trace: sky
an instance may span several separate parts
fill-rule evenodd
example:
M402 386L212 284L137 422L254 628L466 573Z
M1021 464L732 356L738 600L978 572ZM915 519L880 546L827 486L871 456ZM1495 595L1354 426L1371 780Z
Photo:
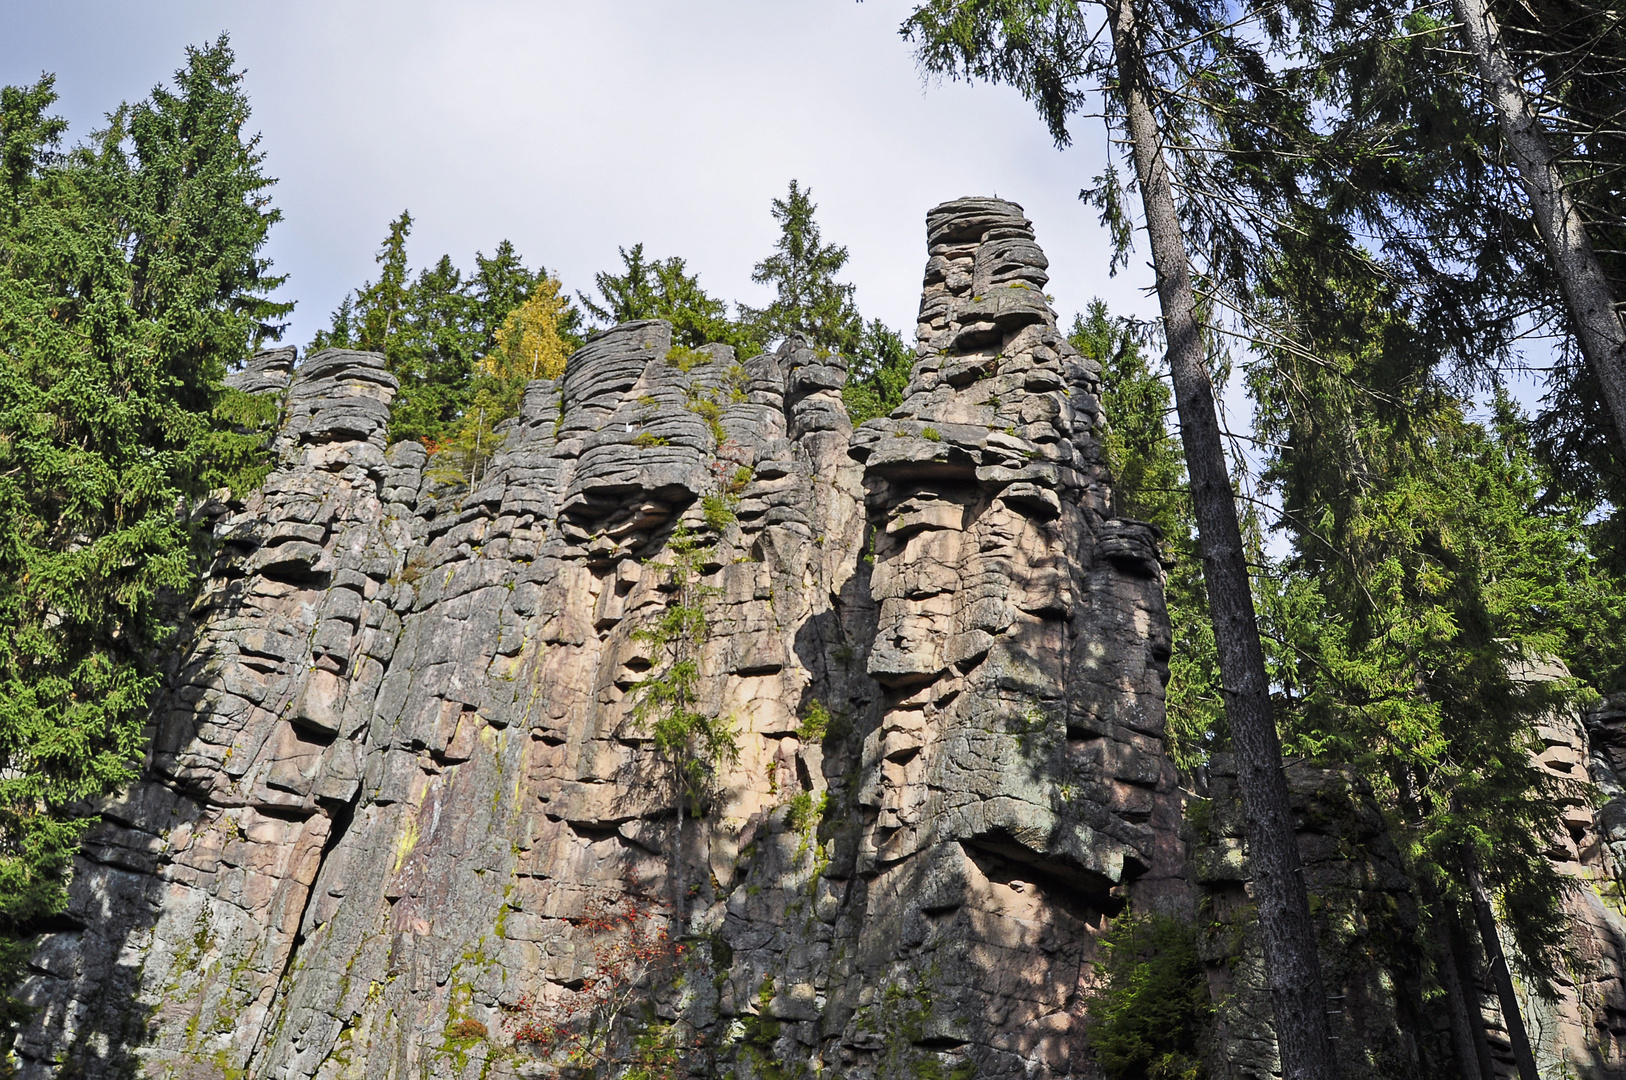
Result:
M390 220L408 208L415 221L408 254L415 268L448 254L462 267L507 237L530 265L544 264L571 290L591 291L594 272L619 269L618 247L643 241L650 256L682 255L713 295L760 305L770 297L749 275L778 235L768 207L793 177L812 190L824 238L849 249L847 272L862 314L912 332L925 257L924 215L933 204L964 195L996 195L1022 203L1051 262L1051 293L1064 320L1100 295L1118 315L1155 316L1143 237L1129 267L1110 277L1107 235L1077 193L1102 171L1107 139L1099 119L1075 119L1073 147L1058 151L1034 109L1006 87L924 80L898 27L913 6L905 0L490 0L486 2L184 2L180 0L0 0L0 81L19 85L53 71L72 137L86 135L119 101L141 99L183 63L184 49L228 32L238 57L283 221L273 230L267 253L289 280L281 297L297 301L288 342L306 343L348 291L367 281Z

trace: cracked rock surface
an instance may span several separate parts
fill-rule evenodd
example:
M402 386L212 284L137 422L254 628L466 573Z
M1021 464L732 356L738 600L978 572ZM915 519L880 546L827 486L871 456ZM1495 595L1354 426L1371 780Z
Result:
M155 717L144 779L113 801L77 861L68 926L44 939L25 993L39 1011L17 1044L25 1077L491 1077L557 1074L515 1031L515 1020L588 995L606 944L601 912L640 909L691 945L684 979L642 988L645 1022L685 1024L719 1066L749 1075L944 1076L1042 1080L1080 1074L1095 935L1123 905L1189 913L1179 787L1160 743L1169 642L1157 541L1149 525L1115 518L1100 450L1099 369L1068 346L1043 293L1048 265L1019 206L992 199L962 199L931 210L917 361L901 408L854 431L840 402L846 362L793 339L772 354L743 359L724 346L675 351L665 322L626 323L589 340L557 380L532 383L493 460L473 479L448 474L416 443L384 445L395 381L376 354L324 349L295 366L291 349L259 354L233 381L284 402L272 476L245 503L210 503L218 549ZM739 756L721 763L702 813L682 820L637 689L659 659L643 631L671 607L676 536L703 539L704 642L696 659L700 710L731 722Z

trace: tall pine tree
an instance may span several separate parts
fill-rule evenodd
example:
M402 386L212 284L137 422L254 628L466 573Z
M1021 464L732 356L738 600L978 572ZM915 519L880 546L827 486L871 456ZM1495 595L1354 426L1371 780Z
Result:
M172 632L173 600L191 589L206 534L189 520L186 509L211 486L251 486L265 470L257 437L236 434L226 417L246 411L222 379L262 339L276 337L289 306L269 298L280 282L261 252L278 212L270 206L257 137L245 131L250 109L228 40L190 50L171 87L159 86L146 101L120 107L88 143L62 152L63 122L47 114L55 99L52 79L0 91L0 577L0 805L0 988L15 983L32 933L65 904L66 878L79 837L96 818L88 802L131 781L141 760L148 704L160 678L160 651ZM15 1024L21 1013L5 998L0 1019Z

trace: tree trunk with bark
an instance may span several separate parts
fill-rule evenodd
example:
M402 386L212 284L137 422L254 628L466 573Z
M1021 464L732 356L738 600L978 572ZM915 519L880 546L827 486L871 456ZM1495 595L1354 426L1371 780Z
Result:
M1508 1032L1521 1080L1540 1080L1519 1007L1505 953L1502 948L1490 897L1471 853L1464 857L1464 872L1486 959L1488 972L1495 986L1505 1025Z
M1459 983L1467 997L1471 1034L1481 1076L1485 1080L1496 1080L1496 1074L1485 1029L1482 1002L1483 995L1479 978L1473 967L1471 944L1458 917L1455 902L1446 900L1443 907L1446 926Z
M1617 451L1626 461L1626 333L1611 285L1592 247L1585 222L1566 188L1556 154L1502 41L1500 29L1485 0L1452 0L1465 43L1475 57L1485 85L1485 99L1497 116L1530 202L1534 222L1550 256L1582 352L1598 380L1614 430L1612 440Z
M1416 878L1418 891L1434 935L1437 952L1437 974L1445 992L1454 1053L1462 1080L1496 1080L1483 1031L1483 1016L1479 1015L1477 993L1470 1009L1453 931L1452 903L1441 895L1426 872ZM1412 767L1399 765L1391 768L1391 774L1408 827L1416 833L1423 829L1423 817ZM1427 690L1418 676L1419 692L1426 695Z
M1168 344L1168 356L1188 471L1243 805L1248 824L1249 856L1284 1080L1335 1080L1336 1070L1317 946L1302 872L1237 511L1195 309L1185 238L1177 213L1159 127L1153 111L1133 0L1107 0L1118 78L1126 112Z
M1425 890L1424 902L1430 909L1429 920L1432 925L1439 954L1437 968L1442 985L1446 992L1453 1046L1462 1080L1495 1080L1494 1071L1487 1076L1483 1070L1488 1066L1488 1046L1484 1055L1479 1052L1484 1042L1481 1017L1478 1022L1481 1029L1477 1041L1474 1032L1477 999L1471 1003L1460 975L1460 967L1444 911L1443 902L1431 887Z

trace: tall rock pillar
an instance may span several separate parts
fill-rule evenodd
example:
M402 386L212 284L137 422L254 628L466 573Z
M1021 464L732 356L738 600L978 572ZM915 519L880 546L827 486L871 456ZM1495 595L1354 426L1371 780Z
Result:
M850 1058L874 1055L875 1075L893 1075L900 1055L940 1046L945 1067L974 1064L978 1077L1068 1076L1091 980L1092 936L1133 897L1139 909L1185 906L1179 789L1161 740L1170 641L1156 538L1150 525L1114 518L1100 446L1099 367L1067 344L1044 293L1047 263L1019 206L999 200L964 199L941 205L927 215L929 247L916 364L900 409L855 431L850 453L863 462L867 509L874 536L871 587L879 618L867 671L885 689L880 722L864 741L854 870L862 886L850 952L866 979L834 993ZM907 1052L883 1035L901 1023L916 1030Z

